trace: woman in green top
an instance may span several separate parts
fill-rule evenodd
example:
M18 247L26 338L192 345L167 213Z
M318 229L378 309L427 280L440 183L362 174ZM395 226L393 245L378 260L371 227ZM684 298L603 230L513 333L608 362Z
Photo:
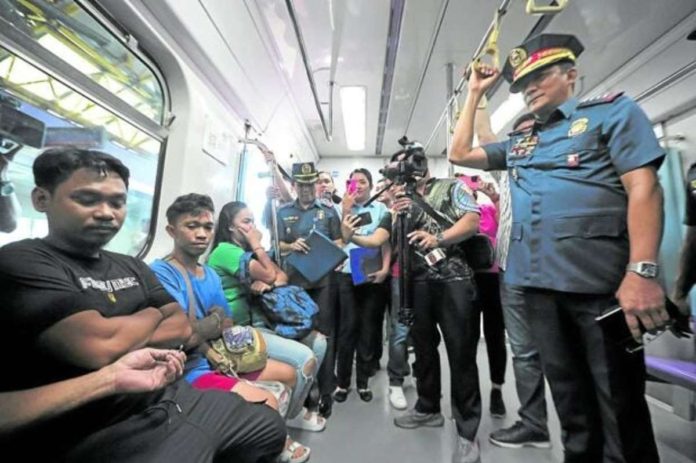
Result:
M260 294L277 286L287 285L287 276L270 258L261 244L262 233L255 227L253 214L244 202L235 202L227 203L221 210L216 228L213 249L208 259L208 264L221 278L224 292L231 310L234 322L240 325L253 325L262 329L269 357L294 366L296 370L296 386L293 391L288 417L293 418L287 422L288 426L313 431L324 430L325 420L317 415L315 411L300 414L304 402L308 394L317 371L323 360L326 349L326 338L315 330L300 342L290 339L283 338L268 330L268 324L258 308L249 303L249 294ZM253 283L249 286L242 284L239 278L239 274L242 257L247 251L255 254L249 265L249 274Z

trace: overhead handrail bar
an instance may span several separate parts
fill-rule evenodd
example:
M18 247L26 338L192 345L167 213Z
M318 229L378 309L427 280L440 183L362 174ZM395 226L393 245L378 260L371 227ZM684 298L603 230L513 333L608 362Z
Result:
M491 34L495 33L497 28L499 28L502 18L506 13L511 0L503 0L495 13L494 18L488 28L481 42L474 53L474 59L482 55L482 53L489 43L489 39ZM424 150L427 150L429 146L432 142L438 129L448 115L450 106L456 101L466 82L466 78L462 76L459 81L436 124L430 136L424 146Z
M332 130L329 130L318 93L312 70L311 69L309 59L301 30L297 18L292 0L286 0L285 2L293 27L296 37L310 87L319 116L326 140L331 142L332 138Z
M546 14L555 14L559 13L567 6L568 0L556 0L557 5L537 5L535 0L528 0L526 6L526 13L531 15Z

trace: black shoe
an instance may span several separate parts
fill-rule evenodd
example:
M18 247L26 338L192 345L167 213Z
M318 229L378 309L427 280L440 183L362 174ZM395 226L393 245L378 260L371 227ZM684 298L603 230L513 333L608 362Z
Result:
M358 389L358 393L361 400L365 402L369 402L373 399L373 395L372 391L368 388L364 388L366 389Z
M345 402L347 398L349 390L338 387L337 387L333 394L333 400L340 403Z
M331 395L323 395L320 401L318 412L320 416L326 419L330 417L332 413L332 409L333 399Z
M501 418L505 416L506 412L506 408L503 400L502 393L501 389L493 388L490 395L490 404L489 408L491 416L495 418Z
M501 429L490 434L489 439L491 443L497 446L507 448L520 448L524 447L545 448L550 448L551 446L548 433L541 432L532 430L526 427L521 421L518 421L509 428Z

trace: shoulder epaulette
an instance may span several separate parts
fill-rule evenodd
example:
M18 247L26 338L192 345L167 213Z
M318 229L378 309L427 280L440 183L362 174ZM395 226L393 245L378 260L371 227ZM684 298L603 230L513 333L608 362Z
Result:
M580 108L592 106L602 104L607 104L613 102L625 93L623 92L610 92L596 97L581 101L577 107Z

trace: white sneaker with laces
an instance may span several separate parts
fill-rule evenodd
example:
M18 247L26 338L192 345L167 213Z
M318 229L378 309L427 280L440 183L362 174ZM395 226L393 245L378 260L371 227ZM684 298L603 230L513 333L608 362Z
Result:
M407 408L408 404L402 388L401 386L389 386L389 400L392 407L398 410L403 410Z

